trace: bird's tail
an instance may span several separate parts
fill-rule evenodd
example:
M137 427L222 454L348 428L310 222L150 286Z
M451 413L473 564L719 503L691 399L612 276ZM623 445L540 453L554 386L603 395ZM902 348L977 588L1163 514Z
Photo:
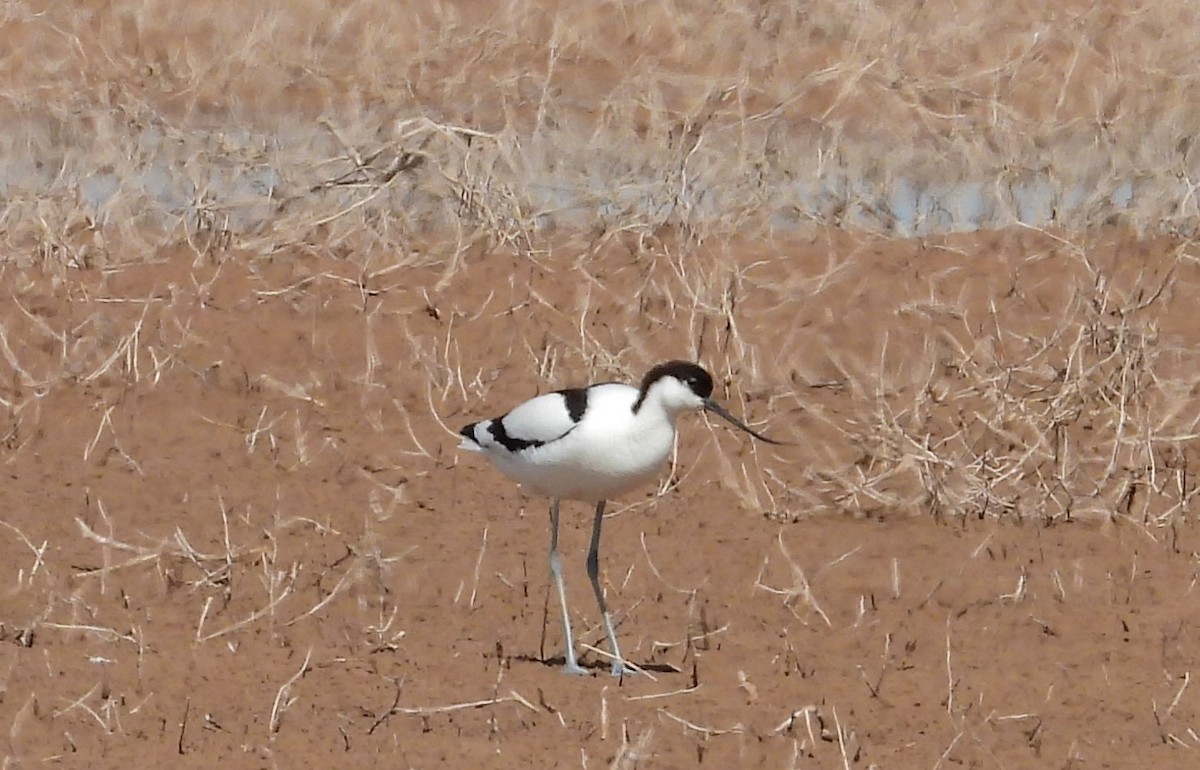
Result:
M484 448L478 441L475 436L475 429L478 423L472 423L459 430L463 438L458 447L461 450L465 450L477 452L485 452Z

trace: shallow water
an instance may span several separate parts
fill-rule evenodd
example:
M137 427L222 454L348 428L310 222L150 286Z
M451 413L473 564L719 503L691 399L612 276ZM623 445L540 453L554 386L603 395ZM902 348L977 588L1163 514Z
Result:
M951 181L922 179L915 174L891 173L885 178L855 176L836 166L809 178L775 174L777 178L754 181L712 171L677 179L650 166L609 169L586 166L584 173L561 161L538 163L523 156L524 166L507 184L532 227L587 226L596 221L713 224L737 209L783 233L816 221L910 237L1011 227L1089 226L1136 213L1162 228L1191 233L1200 210L1186 178L1136 180L1109 178L1090 183L1062 181L1059 173L998 171L995 176ZM29 126L0 157L0 205L21 199L72 195L95 221L105 224L115 206L132 198L150 208L139 213L195 223L216 218L222 229L247 234L265 226L277 215L279 200L305 194L351 169L342 149L323 132L303 127L270 135L245 131L193 131L185 135L150 126L103 146L92 137L77 136L63 145L50 145ZM341 186L318 194L338 196L337 206L351 205L376 189L367 184ZM403 175L392 183L408 195L374 200L371 205L388 207L428 194ZM490 185L464 175L485 197Z

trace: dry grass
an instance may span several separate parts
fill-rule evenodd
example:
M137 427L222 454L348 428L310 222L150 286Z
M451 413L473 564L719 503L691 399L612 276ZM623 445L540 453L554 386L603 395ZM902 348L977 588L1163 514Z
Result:
M837 508L857 514L908 511L954 516L1037 518L1048 522L1082 515L1121 516L1140 523L1166 524L1187 516L1195 490L1188 476L1187 457L1200 433L1200 417L1191 374L1197 367L1192 331L1179 333L1179 320L1197 277L1196 255L1189 245L1158 242L1139 253L1111 244L1099 247L1044 237L1033 252L1003 267L996 279L1004 288L983 304L968 301L975 288L953 276L963 255L927 259L929 297L892 301L883 309L900 323L862 356L837 355L841 376L825 385L848 391L837 403L844 417L832 419L845 446L852 446L852 474L839 465L825 479L806 479L809 493L824 486Z
M1139 231L1190 230L1197 212L1196 110L1196 11L1187 3L1014 4L1003 13L981 0L880 6L823 2L795 8L735 4L719 12L670 2L612 2L584 10L571 5L514 3L492 10L467 3L410 4L357 0L329 10L324 3L226 4L191 10L169 3L11 4L1 22L5 147L3 232L12 257L77 265L121 263L182 235L201 252L238 245L260 254L291 248L409 253L436 240L543 251L553 231L658 233L668 227L690 240L830 224L899 232L1025 221L1077 228L1121 218Z

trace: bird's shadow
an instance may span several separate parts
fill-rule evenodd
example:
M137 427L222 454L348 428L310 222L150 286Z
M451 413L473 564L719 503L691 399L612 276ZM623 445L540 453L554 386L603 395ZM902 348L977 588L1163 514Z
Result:
M511 655L510 660L526 663L535 663L550 668L562 669L566 662L564 656L544 658L526 654ZM655 673L683 673L680 669L668 663L657 662L641 663L626 660L630 664L640 670ZM610 661L602 660L592 660L588 661L580 661L579 665L590 673L609 674L611 667Z

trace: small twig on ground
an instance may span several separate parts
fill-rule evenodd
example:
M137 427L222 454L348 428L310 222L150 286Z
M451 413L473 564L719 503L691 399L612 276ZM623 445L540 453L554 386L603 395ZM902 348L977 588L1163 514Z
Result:
M279 732L284 712L295 702L296 698L290 696L292 686L309 671L309 664L312 654L311 647L306 654L305 658L299 670L280 686L273 703L269 723L269 731L273 736Z

